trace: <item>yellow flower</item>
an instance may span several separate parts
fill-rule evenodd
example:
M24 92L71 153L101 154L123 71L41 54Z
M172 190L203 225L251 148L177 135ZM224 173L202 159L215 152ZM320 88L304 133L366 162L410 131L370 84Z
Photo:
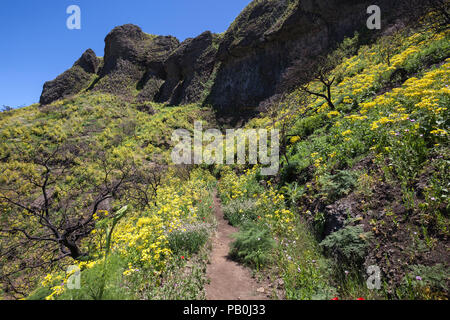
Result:
M346 96L343 100L343 102L347 104L351 104L353 103L353 99L348 96Z
M353 132L351 130L347 130L347 131L342 132L342 136L346 136L351 134Z
M327 116L327 117L331 119L331 118L335 116L339 116L341 114L337 111L332 111L328 113Z
M441 135L443 136L448 134L449 133L445 130L441 129L434 129L436 130L432 130L430 133L430 134L437 135Z

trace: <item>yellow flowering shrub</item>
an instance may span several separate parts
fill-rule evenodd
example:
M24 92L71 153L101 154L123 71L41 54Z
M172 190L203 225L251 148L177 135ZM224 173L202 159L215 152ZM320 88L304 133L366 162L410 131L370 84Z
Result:
M191 179L186 181L173 176L173 172L169 171L165 182L157 191L155 202L149 209L142 212L134 210L125 216L117 225L112 236L111 253L119 256L122 260L127 261L127 267L122 273L123 277L127 277L139 271L146 272L156 276L164 275L167 265L180 258L173 255L168 243L168 237L172 232L183 231L186 226L204 222L200 216L210 215L212 211L210 196L210 185L215 179L208 172L201 170L194 170L191 174ZM105 263L104 250L103 246L105 235L104 229L100 227L92 231L92 239L88 242L94 242L96 246L91 246L93 256L99 256L94 260L73 263L82 271ZM43 280L41 286L50 288L52 293L45 298L52 301L66 291L66 285L71 273L49 273ZM106 211L98 211L93 218L101 224L101 217L107 217L111 214Z
M258 214L258 222L263 223L270 229L273 235L286 235L292 232L294 229L295 218L293 212L286 208L284 195L274 188L270 181L267 182L267 187L261 192L255 193L249 192L248 184L256 184L256 175L259 170L256 166L251 169L246 170L243 174L238 175L228 167L223 172L219 185L221 196L227 202L235 200L252 198L256 200L256 206Z

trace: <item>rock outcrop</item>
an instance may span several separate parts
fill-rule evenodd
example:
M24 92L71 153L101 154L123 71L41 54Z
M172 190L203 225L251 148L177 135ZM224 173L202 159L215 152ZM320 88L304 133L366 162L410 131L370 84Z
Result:
M159 87L163 84L165 77L163 63L169 54L179 45L179 41L175 38L170 36L155 36L144 33L140 28L134 25L128 24L114 28L105 39L105 46L104 65L99 73L100 79L93 89L111 93L126 95L135 90L142 90L141 95L149 100L153 100L155 94L159 91Z
M167 59L164 64L165 71L167 75L166 81L162 87L157 99L160 102L167 102L172 105L187 104L200 101L204 98L207 87L207 83L210 78L215 66L215 58L217 51L217 47L218 37L208 31L193 39L191 38L185 40Z
M73 66L55 79L44 84L43 91L40 98L40 103L44 105L49 104L59 99L78 93L82 90L87 88L92 81L95 74L97 73L100 62L93 50L89 49L80 57Z

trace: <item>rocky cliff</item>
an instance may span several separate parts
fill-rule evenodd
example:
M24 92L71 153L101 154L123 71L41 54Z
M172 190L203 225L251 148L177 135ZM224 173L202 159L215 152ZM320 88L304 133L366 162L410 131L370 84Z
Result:
M43 91L40 100L40 104L48 104L59 99L75 94L86 88L90 83L97 72L99 67L100 61L92 50L88 49L74 65L69 69L52 81L48 81L44 85Z
M180 43L176 38L169 36L154 36L144 33L139 27L132 25L117 26L106 36L103 66L99 67L99 61L89 49L73 67L54 80L45 84L41 99L43 105L85 89L102 91L123 95L139 101L155 101L176 105L196 102L212 105L220 114L238 116L254 112L260 102L278 92L286 70L295 61L304 60L306 65L316 57L329 51L345 37L353 35L355 31L366 29L367 7L377 3L385 14L383 24L395 11L391 1L345 0L255 0L240 14L223 36L206 32L195 38ZM93 73L97 78L92 81Z
M265 0L261 1L253 1L238 17L225 34L218 51L217 60L220 64L215 81L207 101L223 114L233 114L251 111L263 100L280 91L284 72L295 60L303 60L306 66L319 55L327 53L338 43L348 36L352 36L357 31L366 30L367 10L369 5L378 4L381 8L386 26L393 14L392 5L387 1L339 0L292 0L278 1Z
M99 81L94 85L94 90L106 91L114 94L131 95L135 94L137 89L141 98L146 98L153 101L155 95L164 81L166 76L164 70L163 64L165 60L170 53L179 46L179 42L176 38L169 36L155 36L144 33L139 27L132 25L126 25L117 27L110 32L105 39L105 45L104 64L99 73Z
M187 39L168 57L164 64L165 70L167 76L166 81L162 87L157 100L160 102L167 102L174 105L185 104L200 101L204 98L205 90L207 87L207 83L214 69L219 38L208 31L193 39Z

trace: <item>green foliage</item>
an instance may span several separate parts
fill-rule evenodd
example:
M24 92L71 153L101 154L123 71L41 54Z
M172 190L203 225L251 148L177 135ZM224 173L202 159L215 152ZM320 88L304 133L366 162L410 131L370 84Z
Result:
M81 272L81 284L80 289L66 290L59 296L57 296L57 300L126 300L132 298L129 291L125 290L122 274L126 267L125 262L119 255L115 254L110 256L102 262L97 264L93 267L85 270Z
M401 299L415 300L430 299L448 299L447 293L448 291L448 267L442 264L437 264L432 266L414 265L409 267L410 271L404 278L401 286L396 291L397 296Z
M358 225L359 226L348 226L331 234L319 244L337 260L350 264L357 264L362 262L365 257L366 253L371 237L371 233L365 233L362 226Z
M243 225L238 233L234 235L236 240L232 244L230 251L230 257L245 264L259 269L269 263L272 258L272 251L275 247L276 243L272 238L269 230L260 224L248 223Z
M317 115L312 115L307 117L303 117L298 120L294 126L292 130L294 132L300 136L303 137L307 137L314 133L315 131L316 130L322 127L328 123L329 123L329 119L323 114L315 114Z
M22 227L35 236L47 235L45 228L40 228L38 222L23 210L8 203L2 197L13 196L28 206L42 197L42 189L32 181L41 182L45 176L45 167L39 164L55 151L56 153L49 163L53 170L48 188L51 197L50 206L51 221L56 225L68 225L62 219L69 219L71 224L87 216L98 194L104 191L104 182L111 186L120 181L123 171L128 173L124 187L101 205L101 209L117 209L126 202L133 214L123 219L125 224L130 218L143 217L148 213L148 206L154 205L153 190L143 174L150 162L158 165L158 175L163 176L166 166L170 161L171 135L174 130L180 128L192 129L194 120L200 120L209 115L210 111L197 105L178 107L167 107L154 103L149 104L154 112L141 111L127 100L113 95L90 91L86 91L72 97L54 102L45 106L34 105L4 113L0 118L0 159L1 183L0 204L2 229L14 225ZM91 230L96 225L95 231L80 238L77 244L82 252L94 259L102 259L105 255L105 245L113 231L111 226L115 221L99 212L98 220L94 218L86 230ZM10 260L0 256L0 273L20 268L22 261L32 261L38 257L48 257L49 246L39 242L30 250L20 250ZM10 280L22 292L30 293L48 270L36 270ZM22 241L20 233L0 239L0 247L14 246ZM207 219L211 212L199 205L198 216ZM116 251L114 242L109 240L111 252ZM58 244L54 242L55 255L59 249ZM17 196L6 189L17 190ZM52 267L57 268L60 263L55 263Z
M226 220L228 220L230 224L234 226L238 226L244 224L249 221L256 221L258 216L257 208L256 205L255 200L249 199L243 200L237 199L231 201L223 207L224 216Z
M62 294L55 296L56 300L124 300L132 298L131 294L124 285L122 274L126 267L126 262L117 254L112 254L107 259L95 264L92 268L88 268L80 272L80 288L68 289L64 290ZM54 281L48 285L39 287L28 296L26 300L43 300L49 296L52 292L51 287L60 285L60 283Z
M304 192L304 187L298 186L300 185L296 182L292 182L294 183L288 183L284 186L281 189L281 190L285 196L289 201L289 205L294 206L295 206L298 200L303 196Z
M316 240L306 224L302 221L298 221L295 229L296 235L301 235L301 237L283 239L279 246L277 253L277 260L276 264L280 271L280 275L283 279L287 299L292 300L328 300L336 296L337 290L333 286L330 279L332 278L330 265L330 261L323 256Z
M52 293L52 290L50 288L46 287L39 287L31 293L26 299L27 300L43 300Z
M157 274L154 274L140 270L127 277L126 285L133 294L134 299L143 300L205 300L205 292L204 288L207 283L207 279L205 275L208 258L207 249L201 249L198 255L193 257L189 262L190 266L188 268L186 260L178 259L171 262L165 270L164 281L161 281L161 277Z
M408 73L409 74L424 70L430 67L431 65L439 63L447 58L450 50L450 44L447 39L444 39L430 43L425 49L414 54L409 58L406 61L403 66Z
M191 225L182 230L178 230L170 233L168 237L169 247L175 255L179 256L184 255L189 255L198 253L201 248L205 244L207 240L209 235L208 230L204 225Z
M349 194L353 190L356 185L359 173L354 171L343 170L333 175L326 175L322 176L320 182L322 186L322 190L329 201L333 202Z
M99 222L96 227L99 229L104 229L106 237L105 250L105 256L106 258L109 254L111 249L111 240L114 229L117 224L125 215L128 208L129 207L125 206L118 210L115 215L110 218L106 218Z
M407 275L410 277L414 277L417 281L421 281L425 285L436 290L448 290L446 283L448 280L448 267L442 264L437 264L433 266L415 265L410 267L411 272ZM417 280L416 277L419 277L423 280Z

